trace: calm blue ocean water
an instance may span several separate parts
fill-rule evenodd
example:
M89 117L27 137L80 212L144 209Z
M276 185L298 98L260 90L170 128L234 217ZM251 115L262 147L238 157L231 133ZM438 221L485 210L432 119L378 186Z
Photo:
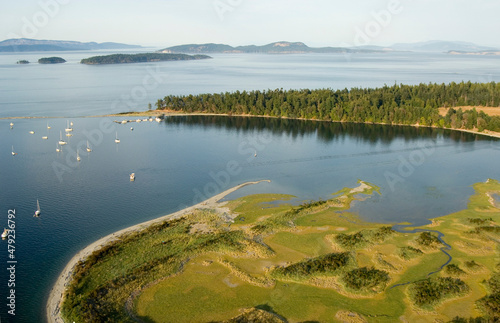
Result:
M99 115L133 110L144 111L149 103L153 104L160 98L169 95L208 93L242 90L321 88L341 89L355 87L377 87L396 83L413 84L434 82L443 83L466 81L481 82L500 81L500 56L456 56L444 54L402 53L345 55L339 54L275 55L247 54L213 54L210 60L89 66L78 63L83 58L112 52L72 52L0 53L0 117L25 116L78 116ZM59 56L67 60L65 64L43 65L36 63L40 57ZM26 65L16 65L17 60L25 59L33 63Z
M15 209L16 318L7 314L6 299L9 295L7 263L7 241L0 241L0 262L6 268L0 271L0 316L2 321L23 322L45 322L45 305L50 288L68 260L79 250L98 238L115 231L183 208L243 182L268 179L273 181L244 188L228 198L255 193L286 193L295 195L301 200L328 198L330 194L346 186L354 187L358 178L381 186L381 194L355 205L354 210L367 220L390 223L407 221L417 223L464 208L474 183L500 177L496 162L500 156L500 142L479 136L440 130L251 118L209 117L172 117L161 123L147 122L121 125L111 122L116 118L78 118L74 116L110 113L115 108L126 110L120 104L135 96L136 110L143 110L148 103L166 95L251 89L282 88L374 86L399 82L403 83L499 80L498 59L406 54L355 56L348 60L342 55L296 55L284 56L262 55L214 55L214 59L205 61L105 66L86 66L78 64L79 59L92 55L79 53L0 54L0 116L67 116L62 118L0 120L0 211L3 226L7 226L8 209ZM20 66L13 63L20 59L34 60L45 56L63 56L69 63L50 66L34 64ZM61 153L55 150L61 133L68 142ZM68 121L74 122L72 138L63 135ZM41 217L33 218L38 198L42 211ZM156 88L150 78L143 82L147 75L161 79ZM136 182L129 182L130 172L136 172ZM87 139L93 151L86 153ZM77 149L82 161L75 161ZM115 135L122 141L118 144L114 143ZM160 75L152 74L158 67Z

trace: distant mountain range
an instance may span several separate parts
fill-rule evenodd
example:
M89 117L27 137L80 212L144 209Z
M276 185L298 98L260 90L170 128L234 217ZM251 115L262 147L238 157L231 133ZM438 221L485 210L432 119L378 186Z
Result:
M478 52L495 50L495 48L477 45L473 43L468 42L450 41L439 41L435 40L437 41L432 41L412 43L400 43L390 46L393 50L402 51L429 52L444 52L446 53L451 51L462 52Z
M301 42L289 42L283 41L281 42L276 42L261 46L253 45L233 47L229 45L212 43L202 44L191 44L175 46L166 48L159 51L165 53L261 53L278 54L301 53L378 53L394 51L432 52L449 53L447 52L460 53L472 53L490 51L496 52L494 48L476 45L472 43L462 42L438 41L433 41L413 43L399 43L388 47L374 46L346 47L322 47L318 48L310 47Z
M9 39L0 42L0 52L19 52L42 51L63 51L86 50L122 49L126 49L141 48L142 46L110 42L101 43L91 42L66 41L48 40L41 40L21 38L17 39Z
M206 54L215 53L256 53L279 54L327 53L381 53L395 51L428 52L434 52L467 55L497 55L500 50L491 47L481 46L467 42L437 41L432 41L412 43L399 43L386 47L370 45L371 46L345 47L310 47L302 42L292 42L282 41L259 46L255 45L239 46L235 47L225 44L205 43L207 44L189 44L170 47L157 51L164 53ZM0 52L57 51L127 49L142 48L142 46L110 42L103 43L70 41L42 40L21 38L17 39L9 39L0 42Z
M280 54L322 53L360 53L381 52L381 50L377 50L361 48L331 47L326 47L316 48L310 47L301 42L292 42L280 41L261 46L253 45L232 47L231 45L210 43L204 44L191 44L175 46L166 48L158 51L164 53L257 53Z

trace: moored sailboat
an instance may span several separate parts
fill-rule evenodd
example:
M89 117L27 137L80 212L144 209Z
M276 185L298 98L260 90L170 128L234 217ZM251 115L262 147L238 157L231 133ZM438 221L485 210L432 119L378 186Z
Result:
M60 139L58 143L60 144L58 145L66 145L67 144L62 138L62 130L60 133Z
M73 128L70 127L69 120L67 122L67 128L65 128L66 133L67 132L69 132L73 131Z

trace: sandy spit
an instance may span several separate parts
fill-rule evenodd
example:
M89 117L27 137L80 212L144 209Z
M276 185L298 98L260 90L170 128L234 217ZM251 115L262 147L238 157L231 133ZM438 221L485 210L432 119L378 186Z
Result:
M261 180L263 181L247 182L236 186L198 204L168 215L132 226L113 233L102 238L89 245L77 253L67 264L58 278L50 293L46 307L47 322L52 323L64 323L61 314L61 306L64 299L64 295L66 287L71 280L74 267L81 261L86 259L87 257L107 244L116 240L120 236L127 233L136 232L140 231L154 224L162 222L166 220L178 219L192 212L197 209L219 209L218 201L233 192L245 186L265 182L271 182L268 180Z

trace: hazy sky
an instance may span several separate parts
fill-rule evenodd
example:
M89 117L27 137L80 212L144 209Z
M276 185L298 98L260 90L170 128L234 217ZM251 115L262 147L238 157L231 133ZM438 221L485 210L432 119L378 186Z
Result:
M413 42L431 40L469 41L481 45L500 47L500 37L496 36L500 28L500 1L496 0L271 0L56 0L29 0L9 1L3 0L0 13L0 40L20 37L40 39L68 40L104 42L108 41L142 45L167 46L191 43L213 42L234 45L256 44L260 45L276 41L301 41L311 46L387 45L398 42Z

